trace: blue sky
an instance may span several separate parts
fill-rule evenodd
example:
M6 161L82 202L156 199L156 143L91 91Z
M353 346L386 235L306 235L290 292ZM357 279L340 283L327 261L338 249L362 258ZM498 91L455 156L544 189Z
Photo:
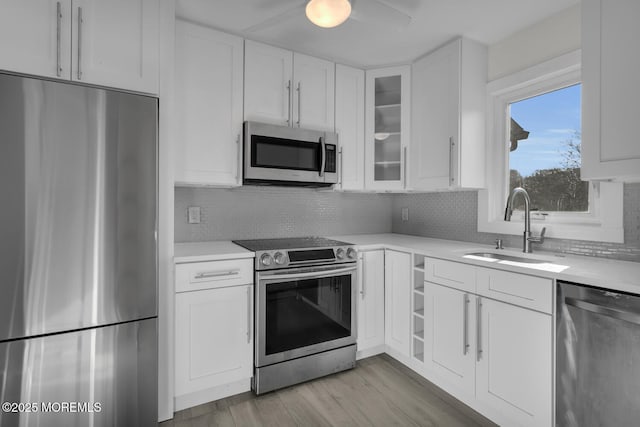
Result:
M510 169L516 169L524 176L531 175L535 170L553 168L562 165L562 151L564 147L563 142L573 136L575 132L581 130L581 85L575 85L569 87L511 104L511 116L526 130L530 132L528 139L519 141L517 150L510 153Z

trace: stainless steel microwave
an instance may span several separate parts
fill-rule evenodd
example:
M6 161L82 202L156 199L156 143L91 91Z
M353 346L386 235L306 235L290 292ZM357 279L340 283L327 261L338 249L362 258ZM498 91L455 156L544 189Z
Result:
M336 133L288 127L262 123L248 121L244 122L244 141L243 184L289 185L319 187L324 187L337 183L338 179L337 168L337 149L338 137Z

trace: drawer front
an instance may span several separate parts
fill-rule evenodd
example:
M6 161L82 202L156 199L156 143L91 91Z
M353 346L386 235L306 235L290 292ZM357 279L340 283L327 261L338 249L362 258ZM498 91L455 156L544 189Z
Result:
M468 292L476 293L476 271L475 267L470 265L449 261L425 257L425 280L434 283L450 287Z
M192 263L176 264L175 279L176 292L181 292L252 284L254 279L253 260L251 257L246 259L239 259Z
M552 313L553 282L552 279L543 278L503 271L483 268L477 268L477 293L483 296L547 313Z

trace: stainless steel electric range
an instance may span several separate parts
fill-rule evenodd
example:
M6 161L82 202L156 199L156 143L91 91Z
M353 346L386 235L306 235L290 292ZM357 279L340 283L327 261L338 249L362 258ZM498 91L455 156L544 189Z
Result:
M348 243L319 237L246 240L233 241L238 245L255 252L255 359L255 366L252 388L256 395L354 367L356 350L356 288L357 254L354 246Z

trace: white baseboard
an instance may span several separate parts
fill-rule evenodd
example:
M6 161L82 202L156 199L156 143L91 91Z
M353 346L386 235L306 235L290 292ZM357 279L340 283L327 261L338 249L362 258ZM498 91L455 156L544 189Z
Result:
M386 348L387 347L383 344L372 347L361 350L360 350L356 352L356 360L358 360L373 356L384 353Z
M242 380L212 388L192 393L181 395L174 398L175 412L185 409L241 393L251 390L251 378L242 379Z

